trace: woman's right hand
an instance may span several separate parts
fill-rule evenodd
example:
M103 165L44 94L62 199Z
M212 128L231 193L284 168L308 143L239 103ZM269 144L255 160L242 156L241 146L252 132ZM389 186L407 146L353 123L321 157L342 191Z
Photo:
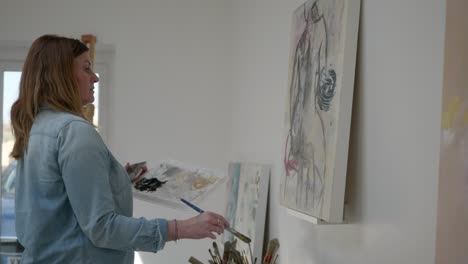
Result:
M224 228L229 225L228 221L222 216L212 212L206 211L196 216L185 220L178 220L177 223L178 235L177 233L179 239L201 239L209 237L209 238L216 239L216 237L214 233L221 234L224 232Z

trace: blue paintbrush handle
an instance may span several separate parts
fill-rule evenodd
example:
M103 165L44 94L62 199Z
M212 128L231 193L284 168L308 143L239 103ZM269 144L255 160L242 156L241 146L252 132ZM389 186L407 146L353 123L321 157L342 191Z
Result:
M202 213L205 211L200 208L191 203L183 198L180 199L180 200L187 205L193 209L200 213Z

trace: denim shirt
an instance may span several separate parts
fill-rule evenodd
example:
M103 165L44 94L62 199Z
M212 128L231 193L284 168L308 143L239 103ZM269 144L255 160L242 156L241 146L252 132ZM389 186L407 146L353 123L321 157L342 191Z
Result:
M109 151L93 126L85 120L72 114L58 112L42 107L31 129L28 147L23 158L18 161L16 187L16 230L19 241L25 248L22 259L22 264L37 263L78 263L83 264L94 263L125 264L134 262L134 251L143 251L156 252L164 247L167 237L167 219L158 219L132 218L133 202L131 182L125 170Z

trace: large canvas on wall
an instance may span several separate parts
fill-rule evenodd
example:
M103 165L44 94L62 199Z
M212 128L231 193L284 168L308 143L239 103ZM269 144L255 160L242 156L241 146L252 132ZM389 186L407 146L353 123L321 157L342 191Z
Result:
M293 14L291 35L289 75L285 124L286 128L283 143L284 164L281 183L281 204L299 213L329 222L342 222L343 215L344 192L346 177L347 157L354 82L360 4L360 0L309 0L295 10Z
M468 76L468 18L466 14L468 4L467 0L448 0L446 7L446 25L445 58L442 109L442 120L440 154L438 215L436 247L436 264L457 263L468 263Z

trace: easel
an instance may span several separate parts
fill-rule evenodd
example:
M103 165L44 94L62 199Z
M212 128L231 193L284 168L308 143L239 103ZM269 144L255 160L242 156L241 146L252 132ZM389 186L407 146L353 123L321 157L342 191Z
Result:
M88 52L90 57L91 63L91 68L93 68L94 64L94 53L95 49L96 37L95 36L90 34L86 34L81 36L81 41L88 46L89 50ZM84 106L83 112L85 117L89 122L93 123L94 112L95 108L94 104L87 104L89 105Z

